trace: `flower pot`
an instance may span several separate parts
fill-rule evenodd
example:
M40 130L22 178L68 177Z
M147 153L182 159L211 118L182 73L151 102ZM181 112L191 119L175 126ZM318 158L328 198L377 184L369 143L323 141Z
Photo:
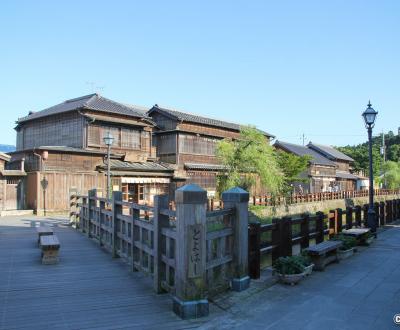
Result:
M348 258L352 256L354 253L354 248L350 248L352 249L344 250L340 250L339 248L338 253L338 258L339 260L343 260Z
M304 273L306 276L311 275L312 272L314 267L314 264L310 264L309 266L305 266L304 271Z
M305 272L298 274L283 274L277 273L279 280L282 283L293 285L297 284L300 281L305 277Z

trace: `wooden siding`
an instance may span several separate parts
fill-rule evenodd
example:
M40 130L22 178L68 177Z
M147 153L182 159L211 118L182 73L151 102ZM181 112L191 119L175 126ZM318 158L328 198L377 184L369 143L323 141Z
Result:
M328 176L335 177L336 173L336 171L334 167L325 166L317 165L311 165L309 168L309 174L312 176Z
M91 172L85 173L59 172L32 172L27 175L27 205L29 209L38 209L42 211L44 207L44 199L45 197L46 211L66 211L69 207L69 188L76 187L78 192L84 192L88 190L96 188L100 189L104 189L106 185L106 177L104 173ZM43 188L41 182L45 178L48 183L44 194Z
M202 134L212 136L223 138L231 138L236 139L240 137L240 133L238 131L234 131L226 129L197 124L183 122L185 123L180 123L177 128L183 131L185 131Z
M337 169L341 171L345 171L349 172L350 168L350 166L349 162L345 161L335 161L335 163L338 167Z
M157 125L160 129L165 130L172 130L176 129L177 125L177 121L161 114L155 112L151 114L152 119Z
M98 165L103 165L103 155L91 154L81 154L61 153L49 152L48 159L43 161L43 170L72 171L94 171Z
M22 124L18 129L17 138L17 150L29 149L41 146L66 146L79 148L83 147L83 139L85 118L76 112L46 117Z

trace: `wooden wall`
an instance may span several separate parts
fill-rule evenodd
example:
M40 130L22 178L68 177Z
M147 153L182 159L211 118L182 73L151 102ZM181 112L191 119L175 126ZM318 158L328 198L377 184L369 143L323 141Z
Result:
M77 188L78 192L83 193L95 188L100 189L105 189L106 185L106 177L104 173L90 172L85 173L55 172L34 172L28 173L27 180L27 205L29 209L39 210L39 212L42 212L44 207L44 198L46 201L46 210L49 211L63 212L69 210L69 189L73 187ZM48 184L44 195L41 182L45 178Z
M50 171L48 170L59 171L94 171L98 165L102 165L104 156L100 154L70 154L64 153L48 152L48 159L43 161L43 170Z
M72 112L63 114L52 116L42 118L25 123L22 123L20 128L17 131L17 151L42 146L65 146L83 148L85 118L77 112Z

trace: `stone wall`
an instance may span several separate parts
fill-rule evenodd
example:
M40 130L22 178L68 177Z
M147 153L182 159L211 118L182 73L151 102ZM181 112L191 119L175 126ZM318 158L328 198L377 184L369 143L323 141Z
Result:
M303 203L288 205L284 205L273 207L270 206L266 207L257 207L254 211L258 216L263 217L280 217L284 216L300 214L306 212L314 213L318 211L327 212L332 209L340 208L344 209L348 206L363 205L368 203L368 197L360 197L358 198L333 200ZM377 202L400 198L400 194L395 195L375 196L374 201Z

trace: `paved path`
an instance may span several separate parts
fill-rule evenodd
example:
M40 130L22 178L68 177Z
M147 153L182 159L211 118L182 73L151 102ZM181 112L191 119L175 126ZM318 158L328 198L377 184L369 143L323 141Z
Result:
M316 272L297 286L291 287L278 284L240 301L228 310L226 314L218 316L207 323L203 328L218 329L283 329L360 329L364 330L371 329L377 330L400 329L400 325L395 325L393 321L393 315L400 312L400 226L394 226L379 234L378 240L370 247L364 249L351 258L343 261L339 264L329 265L324 272Z
M380 234L377 242L348 260L328 266L325 272L318 272L295 287L279 285L268 286L264 280L252 283L252 288L241 293L229 293L210 306L211 317L196 321L182 321L172 313L170 295L157 295L153 293L149 278L139 273L132 273L124 263L117 259L113 259L96 244L77 232L64 226L62 219L18 218L0 218L0 329L172 329L193 328L216 329L341 329L372 329L376 330L399 329L393 322L393 315L400 312L400 227L394 226ZM40 252L36 244L35 226L46 223L53 225L62 245L59 265L42 266L40 262Z
M94 243L72 229L63 226L61 220L41 220L35 217L27 218L8 217L0 219L0 329L137 329L170 329L198 327L203 321L182 321L171 311L171 299L169 295L154 295L151 285L150 279L138 273L129 272L128 267L119 260L111 258L110 254L104 252ZM61 244L59 265L40 265L40 251L36 244L36 231L34 226L50 222L58 236Z

